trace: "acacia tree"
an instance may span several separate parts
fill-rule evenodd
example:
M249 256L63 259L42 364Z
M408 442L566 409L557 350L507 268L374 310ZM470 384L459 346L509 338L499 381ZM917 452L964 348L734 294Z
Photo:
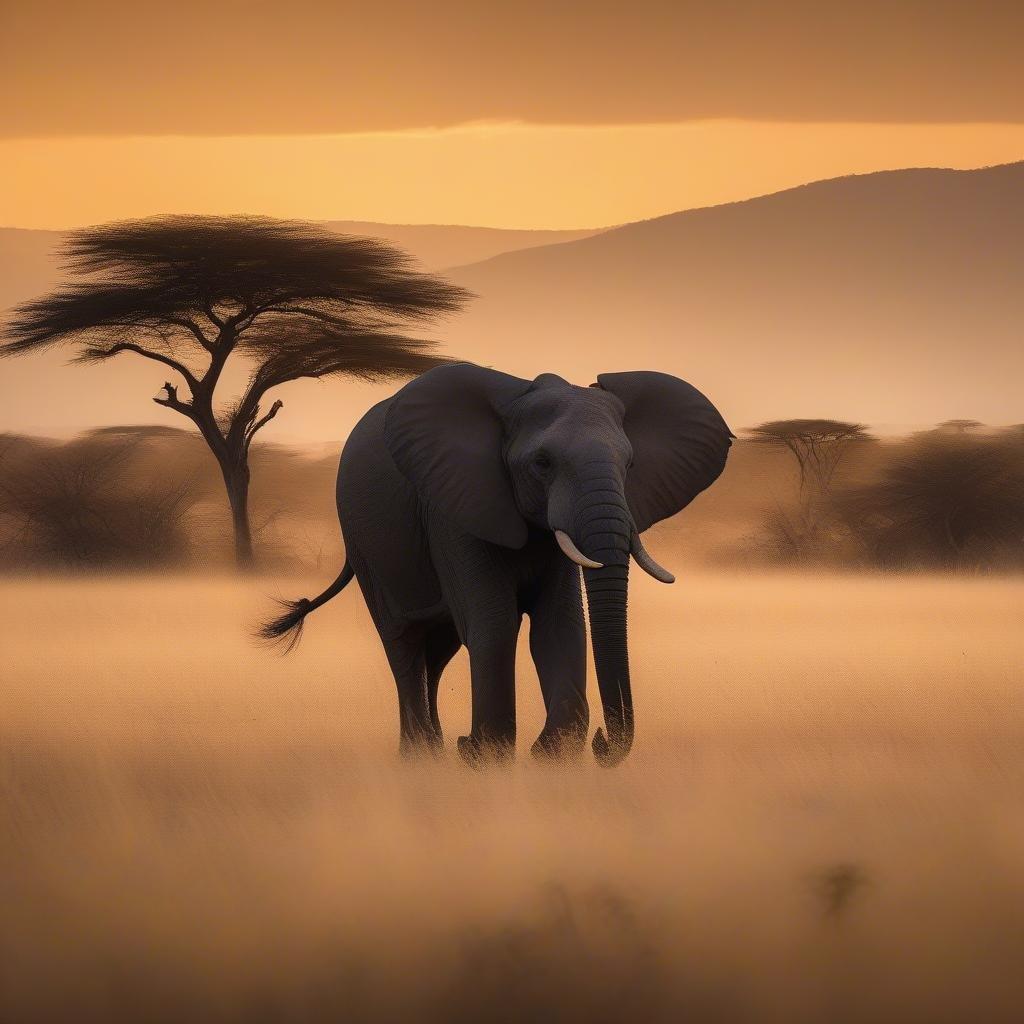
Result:
M413 270L409 256L381 241L337 235L311 224L254 217L172 217L106 224L73 232L62 249L62 263L72 282L14 310L7 325L8 340L0 354L15 355L62 343L78 348L77 361L98 363L127 352L175 371L153 401L193 421L216 458L225 483L233 521L238 566L247 569L254 561L248 512L249 450L255 435L282 410L280 398L264 409L262 404L269 390L299 378L344 375L371 381L413 376L445 360L430 353L436 343L406 334L412 327L459 308L470 294L438 277ZM245 360L251 375L241 396L226 404L217 389L232 355Z
M982 422L974 419L964 418L957 418L944 421L938 424L935 429L941 433L963 434L968 433L973 433L985 425Z
M790 451L798 464L801 496L807 501L827 494L838 464L854 443L865 440L868 436L864 424L822 419L793 419L767 422L750 429L751 440L757 443L784 447Z
M853 445L867 441L869 437L863 424L825 419L793 419L767 422L749 430L751 442L788 449L797 463L799 474L799 499L797 520L792 522L786 513L779 511L770 516L774 531L784 536L786 543L802 557L805 545L815 540L818 533L817 511L829 498L833 478L839 463Z
M99 431L63 444L42 443L28 439L0 446L0 516L4 537L0 552L17 564L70 568L172 564L188 553L189 541L186 522L194 497L190 479L179 473L152 478L139 463L144 450L144 435L133 433L116 434Z

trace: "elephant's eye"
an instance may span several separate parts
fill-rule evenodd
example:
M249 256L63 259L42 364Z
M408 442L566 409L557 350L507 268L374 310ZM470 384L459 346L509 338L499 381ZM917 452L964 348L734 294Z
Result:
M550 456L545 452L541 451L534 454L533 459L533 463L534 467L544 473L551 468L552 462Z

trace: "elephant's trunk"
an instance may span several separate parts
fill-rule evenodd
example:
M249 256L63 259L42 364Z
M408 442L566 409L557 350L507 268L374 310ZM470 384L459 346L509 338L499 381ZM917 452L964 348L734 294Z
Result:
M633 526L620 481L615 481L614 492L606 482L591 504L585 497L576 513L577 534L585 556L602 564L600 568L585 568L583 573L587 596L593 652L605 722L605 732L598 730L593 741L594 754L600 764L610 767L624 759L630 751L634 736L634 715L630 682L627 637L627 604L629 564Z
M634 715L629 670L627 638L627 595L629 566L627 562L620 565L610 565L600 569L584 570L593 650L607 736L599 729L593 738L593 750L598 762L607 767L613 766L625 758L631 749L634 737Z

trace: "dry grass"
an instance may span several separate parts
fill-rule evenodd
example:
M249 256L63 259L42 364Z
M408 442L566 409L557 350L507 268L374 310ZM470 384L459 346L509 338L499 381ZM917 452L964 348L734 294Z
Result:
M355 587L311 619L300 651L285 660L253 647L246 631L267 608L267 591L293 596L319 590L323 580L250 585L192 580L21 582L0 585L4 684L0 704L0 1021L588 1020L991 1022L1017 1020L1023 996L1024 708L1022 700L1024 581L699 575L668 589L637 580L632 619L639 745L625 766L608 773L589 763L559 771L521 759L511 772L476 773L455 762L399 763L393 686ZM450 739L468 724L466 664L462 654L445 677L442 716ZM541 727L537 683L524 656L519 679L523 750Z

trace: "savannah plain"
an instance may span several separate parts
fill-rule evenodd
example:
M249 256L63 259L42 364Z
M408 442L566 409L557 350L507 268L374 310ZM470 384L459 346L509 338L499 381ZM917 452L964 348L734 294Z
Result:
M522 636L518 678L519 758L509 769L474 771L454 756L454 738L468 731L470 708L466 652L449 666L440 689L447 753L435 760L400 760L395 684L356 586L310 617L301 646L286 658L251 639L278 599L317 595L342 565L332 496L339 449L353 422L384 394L382 386L295 379L282 388L286 410L252 451L251 523L261 573L233 576L225 486L203 439L151 405L165 371L128 359L86 367L51 347L5 364L0 389L8 432L0 440L0 1021L490 1021L947 1022L1020 1020L1024 951L1024 707L1020 698L1024 650L1024 432L1019 425L1021 164L974 171L907 171L833 180L758 199L531 245L466 229L429 229L438 263L481 297L452 326L446 351L532 377L545 368L586 384L599 368L654 366L701 383L739 435L720 482L644 538L653 556L678 575L671 588L632 572L629 637L638 741L621 767L535 762L528 750L543 721L539 686ZM810 410L872 425L810 490L786 446L757 443L755 423ZM4 306L54 288L53 238L0 231L0 265L18 268ZM592 724L601 716L590 666ZM156 404L177 402L166 383Z
M16 1L0 3L0 439L0 1024L1017 1024L1024 1019L1024 140L1024 3L848 2L419 3ZM687 507L644 533L646 550L678 579L664 587L634 566L628 596L635 746L617 768L532 758L544 711L524 622L519 646L517 759L473 769L455 751L471 720L468 654L460 650L440 681L443 754L402 759L394 679L357 585L314 613L290 655L253 639L283 601L319 595L344 565L334 497L339 453L357 421L436 357L464 359L530 380L549 372L585 387L602 374L655 369L693 383L737 434L723 476ZM591 732L605 723L590 662Z
M1024 581L1011 577L690 569L670 588L633 574L631 630L638 739L633 755L617 769L535 763L527 751L543 720L539 690L523 637L518 678L519 758L509 770L474 771L450 749L469 724L468 673L463 650L442 679L442 717L449 751L435 762L398 759L395 687L356 587L312 617L300 648L286 658L253 645L250 628L268 612L269 598L318 591L324 570L300 578L171 576L10 577L0 584L4 645L0 763L0 1020L489 1020L900 1021L1017 1020L1021 1003L1024 720L1020 691Z

